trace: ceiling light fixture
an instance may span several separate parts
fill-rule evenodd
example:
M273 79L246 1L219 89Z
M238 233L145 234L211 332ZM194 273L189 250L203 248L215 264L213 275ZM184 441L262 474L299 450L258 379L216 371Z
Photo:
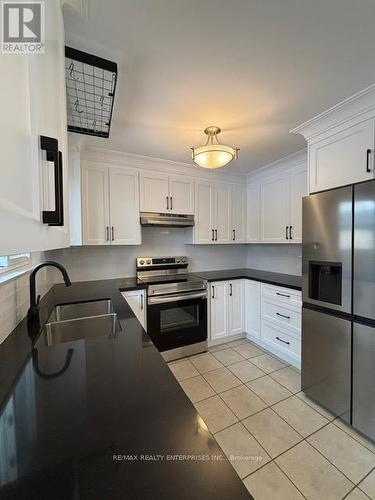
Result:
M223 167L234 159L237 159L239 149L220 144L217 137L221 130L219 127L211 126L203 130L208 137L205 145L196 148L192 147L192 159L198 166L209 169L214 169Z

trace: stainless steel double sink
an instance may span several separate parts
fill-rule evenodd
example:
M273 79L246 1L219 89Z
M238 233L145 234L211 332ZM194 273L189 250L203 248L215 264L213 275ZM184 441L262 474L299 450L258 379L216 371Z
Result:
M108 299L98 300L57 305L54 308L37 341L37 346L45 345L50 346L55 344L73 341L81 339L92 338L103 336L113 337L120 328L117 316L113 309L112 301Z

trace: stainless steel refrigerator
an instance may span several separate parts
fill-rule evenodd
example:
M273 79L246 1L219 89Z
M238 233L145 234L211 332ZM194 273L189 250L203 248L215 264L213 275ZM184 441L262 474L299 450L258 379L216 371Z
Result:
M303 299L302 332L302 389L309 396L371 438L375 440L375 180L310 195L303 199Z

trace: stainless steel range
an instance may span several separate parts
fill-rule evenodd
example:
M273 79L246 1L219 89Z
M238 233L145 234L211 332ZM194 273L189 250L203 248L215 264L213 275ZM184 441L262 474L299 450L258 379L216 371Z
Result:
M188 273L188 259L184 256L176 257L138 257L136 262L137 266L137 279L148 285L147 292L147 332L165 359L169 361L201 352L207 351L207 284L202 278Z

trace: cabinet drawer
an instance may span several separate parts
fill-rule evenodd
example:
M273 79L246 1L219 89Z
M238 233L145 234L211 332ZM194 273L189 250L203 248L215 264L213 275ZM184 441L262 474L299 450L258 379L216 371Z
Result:
M287 333L283 329L278 327L271 324L266 321L262 321L262 335L263 339L273 346L282 351L289 352L299 356L301 355L301 339L293 337Z
M262 299L267 299L284 307L290 307L300 312L302 305L302 295L301 291L289 289L288 288L272 286L270 285L262 284L261 288L262 290Z
M300 334L301 328L301 312L291 309L280 304L276 304L270 301L264 299L262 302L262 318L275 322L281 325L286 326L295 332L295 333Z

